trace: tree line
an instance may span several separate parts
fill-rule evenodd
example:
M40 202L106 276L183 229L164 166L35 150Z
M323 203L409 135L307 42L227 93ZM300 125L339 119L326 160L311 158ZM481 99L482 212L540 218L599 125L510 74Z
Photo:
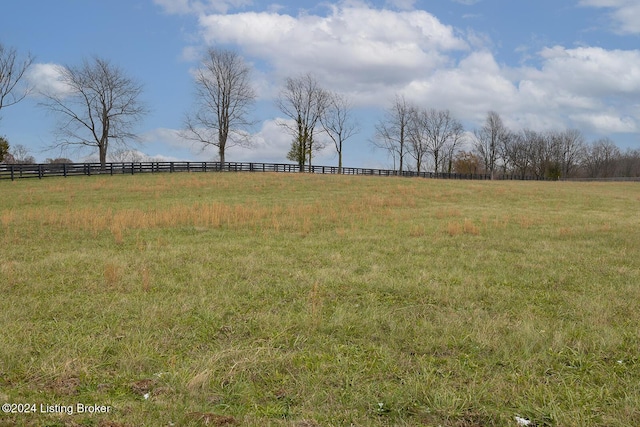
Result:
M514 131L506 127L497 111L489 111L482 126L470 132L465 132L462 126L448 110L425 109L410 103L402 96L397 96L394 102L386 111L384 117L377 123L374 145L388 152L398 170L430 171L446 173L479 174L507 174L551 179L568 178L579 178L640 177L640 150L627 150L623 152L608 138L603 138L588 144L582 133L575 129L542 132L529 129Z
M497 111L489 111L482 126L470 132L447 110L421 107L408 101L402 96L397 96L376 124L371 144L387 152L399 173L405 170L453 173L511 174L555 179L577 177L604 178L616 176L640 176L640 150L621 151L608 137L587 144L582 133L575 129L541 132L529 129L514 131L506 127ZM100 164L105 165L108 156L123 154L137 138L133 128L149 111L140 98L144 87L121 69L104 58L94 57L78 65L58 66L57 71L64 90L49 88L39 91L42 101L38 104L56 116L55 141L49 148L67 149L88 148L97 151ZM203 148L214 147L220 161L225 163L227 150L234 146L251 147L250 128L255 122L250 119L250 113L257 96L251 82L251 69L237 52L220 48L208 48L194 74L195 95L192 110L186 113L180 135L185 139L197 142ZM275 103L286 119L277 122L292 138L287 158L302 167L311 165L314 155L329 144L334 145L338 160L338 169L342 168L344 146L360 129L353 113L353 102L345 95L322 88L313 73L286 78ZM23 80L34 59L30 54L21 59L15 49L4 47L0 42L0 111L19 102L33 91ZM22 145L9 146L7 139L0 137L0 163L29 163L35 160ZM60 157L47 162L64 162L70 160Z

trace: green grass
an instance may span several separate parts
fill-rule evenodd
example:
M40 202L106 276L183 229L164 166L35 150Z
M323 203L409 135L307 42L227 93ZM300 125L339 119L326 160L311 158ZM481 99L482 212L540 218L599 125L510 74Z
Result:
M99 404L111 406L110 414L0 414L0 425L51 426L169 426L230 425L265 426L516 426L516 415L530 420L537 426L640 426L640 186L633 183L483 182L287 174L181 174L27 180L0 183L0 402L53 405Z

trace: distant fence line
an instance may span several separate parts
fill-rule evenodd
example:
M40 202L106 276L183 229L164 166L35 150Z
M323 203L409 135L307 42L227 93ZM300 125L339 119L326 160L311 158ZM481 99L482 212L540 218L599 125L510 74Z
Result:
M221 163L217 162L118 162L116 163L107 163L103 166L99 163L34 164L0 164L0 179L43 178L52 176L107 175L150 173L196 172L269 172L331 174L382 176L394 176L451 179L476 180L487 180L492 178L489 174L467 174L403 171L380 169L344 167L340 169L336 166L307 166L301 167L296 164L232 162ZM497 174L493 179L506 180L541 180L545 179L531 176L525 176Z
M587 182L640 182L640 177L609 177L607 178L560 178L561 181L566 181Z

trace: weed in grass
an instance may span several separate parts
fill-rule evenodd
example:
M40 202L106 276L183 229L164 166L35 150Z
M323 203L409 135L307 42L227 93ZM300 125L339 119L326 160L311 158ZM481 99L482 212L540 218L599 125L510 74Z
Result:
M106 262L104 266L104 270L103 274L105 281L106 285L110 288L115 288L120 282L122 275L122 271L121 267L117 264L112 262Z
M144 266L141 270L141 276L142 290L145 292L149 292L151 288L151 279L149 269L148 267Z
M192 377L188 382L186 386L189 391L194 392L208 388L214 374L211 370L207 369L199 372Z
M118 225L117 224L113 224L110 229L111 232L115 243L119 245L123 244L124 240L123 236L123 232L122 228Z
M465 219L464 222L452 221L448 222L446 227L446 231L449 236L456 236L462 234L479 235L480 231L478 227L469 219Z
M415 225L411 227L409 234L410 237L422 237L426 235L425 225Z
M481 233L479 229L471 220L467 219L465 219L463 225L463 230L465 234L477 235Z
M453 218L458 217L462 215L459 209L450 207L446 208L443 208L437 209L435 213L435 217L436 219L441 220L447 218Z
M4 228L8 228L10 224L14 222L15 218L15 214L13 210L8 210L0 213L0 222Z
M450 236L456 236L462 234L463 229L462 226L459 222L455 221L452 221L448 222L446 227L446 231L449 235Z

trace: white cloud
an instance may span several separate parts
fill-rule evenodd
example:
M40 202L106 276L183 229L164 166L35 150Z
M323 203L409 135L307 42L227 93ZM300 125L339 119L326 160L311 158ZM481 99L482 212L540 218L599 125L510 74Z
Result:
M36 63L31 66L27 72L26 77L30 84L34 89L36 94L39 93L48 93L63 96L71 93L71 88L62 80L61 65L50 63Z
M511 110L516 99L517 89L512 81L507 78L491 53L486 51L472 53L467 57L460 61L456 67L439 70L427 79L416 80L407 86L405 96L417 102L424 99L428 103L437 103L436 108L447 108L466 118L473 118L480 119L485 116L487 111L494 109L506 111Z
M201 34L207 44L234 45L254 63L262 101L276 95L284 77L312 71L326 88L348 93L357 107L386 107L398 92L422 106L449 109L461 120L477 124L482 122L488 110L497 110L509 126L542 129L582 126L604 134L608 132L634 132L640 120L640 110L636 106L640 93L640 50L608 50L596 47L567 48L562 46L548 47L529 56L538 66L508 66L498 62L492 52L495 48L487 36L470 30L462 32L441 22L433 15L423 10L399 10L378 9L355 0L327 6L326 15L306 13L288 15L275 8L270 12L247 12L231 14L211 13L198 15ZM284 161L290 144L288 135L273 122L266 122L256 136L255 150L237 150L239 158L259 153L254 159L268 158L272 161ZM631 10L635 3L618 0L582 0L581 5ZM389 0L387 4L402 9L413 7L413 1ZM464 4L475 4L474 0L458 0Z
M181 61L182 60L186 62L194 62L200 59L202 53L200 48L196 46L187 46L182 49L181 57Z
M280 118L272 120L267 120L263 122L260 130L251 136L251 146L247 148L237 146L229 148L226 155L227 161L250 162L292 163L286 157L291 148L292 136L286 132L284 128L278 124L287 120ZM332 146L328 146L324 149L317 153L314 153L313 164L327 164L331 162L335 151Z
M629 95L633 94L640 95L640 51L607 50L597 47L585 47L569 49L559 46L543 49L540 55L544 60L543 73L558 87L562 87L572 92L594 96Z
M432 15L424 11L399 12L388 10L377 10L364 5L342 6L332 5L327 16L303 14L295 17L283 14L263 12L250 12L226 15L216 14L200 17L203 36L208 43L228 43L240 45L247 54L268 62L280 78L311 70L325 80L330 81L336 86L355 88L382 82L386 85L400 85L408 83L416 74L429 72L445 65L450 61L447 52L469 49L467 43L456 35L452 27L444 25Z
M631 117L621 117L615 112L609 113L596 113L571 115L570 117L574 122L587 128L590 130L603 134L620 133L631 133L638 132L639 128L638 124L638 120Z
M190 141L182 137L179 130L164 128L155 128L140 135L141 142L146 146L152 144L162 144L175 149L186 149L191 151L195 154L199 151L199 147L194 147L194 144Z
M228 161L251 162L261 162L287 163L291 162L285 158L291 146L291 137L277 123L278 120L267 120L262 125L261 129L255 134L251 138L252 143L250 148L237 147L230 147L226 155Z
M594 47L585 47L570 49L559 46L544 49L538 54L542 62L541 68L524 68L513 71L519 79L519 111L530 120L539 122L543 120L550 125L559 126L585 127L601 134L621 132L635 132L640 115L635 106L636 100L640 95L640 51L607 50Z
M605 8L612 9L610 16L614 23L612 30L615 32L625 34L640 34L640 2L637 0L580 0L579 4L586 7Z

